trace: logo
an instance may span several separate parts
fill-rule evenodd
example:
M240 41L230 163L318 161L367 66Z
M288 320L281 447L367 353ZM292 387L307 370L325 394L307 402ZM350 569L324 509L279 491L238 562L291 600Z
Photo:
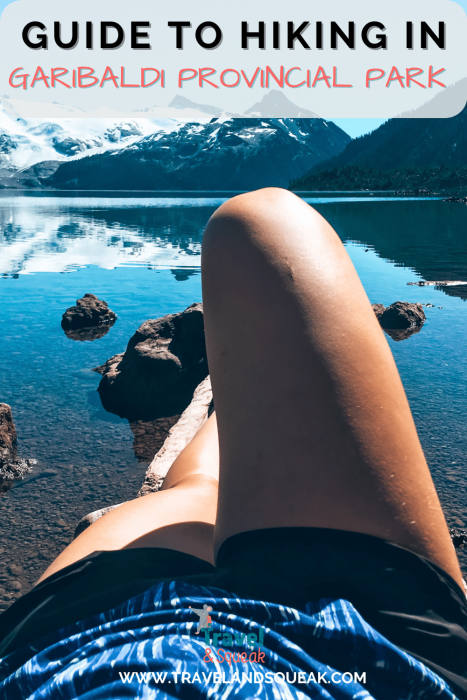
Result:
M198 634L203 630L209 630L212 626L212 619L209 614L214 609L210 606L204 604L202 609L198 609L188 606L199 616L199 620L197 629L196 634Z
M249 661L259 663L264 663L265 653L261 651L261 647L264 643L264 627L259 627L258 633L229 632L228 630L221 632L212 632L212 619L210 614L214 609L206 604L201 609L189 607L199 618L198 624L195 634L197 635L204 631L204 640L207 647L206 653L204 661L209 662L218 661L222 662L227 661L229 664ZM220 646L225 647L247 647L249 653L246 651L238 652L237 654L227 651L223 648L215 649ZM255 644L259 647L255 651Z

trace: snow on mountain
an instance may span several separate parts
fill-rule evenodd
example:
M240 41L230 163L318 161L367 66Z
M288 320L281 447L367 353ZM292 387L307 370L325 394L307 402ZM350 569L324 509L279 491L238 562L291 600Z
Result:
M133 119L123 118L107 109L100 112L106 117L91 117L78 109L53 103L54 117L23 117L24 113L39 114L41 105L29 104L29 113L19 101L2 96L0 103L0 187L7 188L55 187L69 189L186 189L242 189L270 185L287 186L290 179L298 177L321 161L340 154L351 138L333 123L295 105L279 90L270 90L261 102L249 109L247 115L225 113L211 105L193 103L183 96L177 95L168 106L176 118L167 119L153 118L149 115L161 108L153 107L144 118L136 111ZM287 118L276 118L281 114L287 114ZM257 119L258 114L267 114Z
M227 118L212 118L209 122L195 122L180 123L170 131L159 131L144 137L114 152L107 152L64 163L49 177L43 181L45 185L61 189L158 190L242 190L268 186L288 186L289 181L310 169L314 165L341 152L350 140L349 136L334 124L321 119L275 119Z
M132 119L59 117L50 119L32 118L26 119L18 117L13 104L3 97L0 106L0 182L5 186L21 185L20 181L25 170L44 162L50 171L52 162L57 168L61 162L89 155L108 151L112 152L133 143L150 134L169 131L177 127L178 121L167 119L156 120L145 118ZM41 170L36 167L37 173Z

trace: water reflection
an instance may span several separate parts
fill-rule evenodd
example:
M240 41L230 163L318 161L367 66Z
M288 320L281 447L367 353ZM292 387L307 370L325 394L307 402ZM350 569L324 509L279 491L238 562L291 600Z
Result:
M40 271L75 272L88 264L107 269L131 265L171 269L177 281L185 281L199 269L203 230L210 216L227 197L195 198L191 197L123 198L115 197L95 198L72 196L11 197L3 195L0 199L0 274L16 276ZM344 241L358 241L372 248L383 258L414 270L423 280L467 280L467 249L464 244L467 221L467 208L459 204L436 201L397 201L393 198L367 197L306 197L305 200L322 212L334 226ZM443 294L467 299L467 286L442 287Z
M467 248L466 241L467 219L467 207L461 204L438 201L390 201L372 202L357 201L314 205L329 220L344 241L356 241L372 247L383 259L393 262L398 266L412 269L424 280L467 280ZM467 286L444 286L439 289L446 295L467 300ZM412 292L410 286L405 294L408 298Z
M171 272L174 276L177 281L186 281L190 277L194 275L199 274L199 269L194 270L188 269L182 269L172 269Z
M193 200L137 199L131 200L107 199L95 200L71 198L43 198L35 200L30 197L0 198L0 274L29 274L41 271L56 272L76 271L89 264L110 270L123 265L141 265L163 267L191 267L199 265L202 234L207 220L223 200L203 200L203 206L193 205Z
M115 320L105 324L100 324L99 326L87 327L76 329L63 329L65 334L69 339L82 342L98 340L106 335L115 322Z
M385 333L395 341L398 342L405 340L409 338L413 335L420 332L423 326L418 327L413 327L405 329L383 329Z

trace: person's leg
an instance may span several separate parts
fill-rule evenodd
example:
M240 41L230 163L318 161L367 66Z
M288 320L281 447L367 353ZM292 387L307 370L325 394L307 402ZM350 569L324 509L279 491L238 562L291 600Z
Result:
M218 486L219 459L216 417L215 412L173 463L160 491L126 503L105 515L90 526L65 549L49 567L39 581L95 551L112 550L137 547L158 547L174 549L213 562L213 536L216 513Z
M202 280L207 350L218 423L220 451L220 480L218 512L215 533L215 550L232 534L255 529L298 526L340 529L373 535L398 543L434 561L461 583L459 566L392 354L345 248L331 226L307 204L287 191L269 189L238 196L223 204L212 217L205 232L202 253Z

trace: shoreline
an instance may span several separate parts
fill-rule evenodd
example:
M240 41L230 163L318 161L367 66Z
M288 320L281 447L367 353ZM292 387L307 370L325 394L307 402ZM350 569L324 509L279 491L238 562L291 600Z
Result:
M0 196L24 196L30 194L49 196L71 196L75 194L92 196L105 195L106 197L113 196L117 198L136 198L140 193L155 199L161 196L173 195L175 199L182 197L197 199L204 199L232 197L247 192L243 190L138 190L99 189L94 190L38 188L5 188L0 190ZM333 196L337 195L353 197L360 194L362 197L374 195L392 197L416 197L420 199L431 198L443 198L456 195L463 198L467 197L467 188L462 193L458 190L406 189L307 189L289 188L289 191L299 196L307 195L326 196Z

